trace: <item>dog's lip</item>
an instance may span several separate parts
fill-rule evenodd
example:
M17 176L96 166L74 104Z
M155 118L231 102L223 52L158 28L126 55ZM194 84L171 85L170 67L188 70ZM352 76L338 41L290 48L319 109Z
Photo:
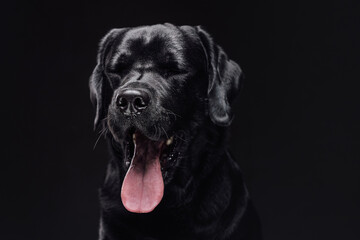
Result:
M160 140L156 141L158 142L165 142L166 147L167 146L170 146L174 141L174 136L172 136L167 139L162 141ZM140 132L136 131L131 134L133 142L136 143L136 135L139 134L145 135ZM146 137L150 140L151 140L153 139Z
M143 135L144 136L148 139L152 141L159 142L165 142L166 147L167 146L172 145L177 135L177 134L162 136L150 136L146 134L139 128L135 126L130 126L132 127L128 127L125 131L124 138L125 141L129 141L134 140L136 135L139 134Z

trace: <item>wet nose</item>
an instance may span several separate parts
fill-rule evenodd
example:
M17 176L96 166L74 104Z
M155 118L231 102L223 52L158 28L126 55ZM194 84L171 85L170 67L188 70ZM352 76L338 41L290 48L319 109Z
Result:
M140 114L143 110L147 108L150 100L148 93L146 91L138 89L127 89L122 91L118 94L116 99L116 103L122 113L126 115L136 114Z

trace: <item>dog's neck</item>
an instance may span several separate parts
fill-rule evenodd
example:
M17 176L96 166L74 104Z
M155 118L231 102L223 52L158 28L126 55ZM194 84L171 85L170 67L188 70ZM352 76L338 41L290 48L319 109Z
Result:
M189 155L183 158L181 163L183 167L177 168L178 174L174 181L178 186L183 187L184 197L193 195L191 188L196 190L198 186L193 186L191 184L200 185L216 171L219 169L219 165L224 163L226 153L227 129L216 126L209 121L201 128L195 129L191 131L193 136L190 140L187 151Z

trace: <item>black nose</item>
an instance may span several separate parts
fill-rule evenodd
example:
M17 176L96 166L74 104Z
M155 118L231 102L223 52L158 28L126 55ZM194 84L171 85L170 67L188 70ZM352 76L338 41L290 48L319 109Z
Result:
M148 93L142 90L138 89L127 89L122 91L118 94L116 99L116 103L122 113L126 115L140 114L143 110L147 108L150 100Z

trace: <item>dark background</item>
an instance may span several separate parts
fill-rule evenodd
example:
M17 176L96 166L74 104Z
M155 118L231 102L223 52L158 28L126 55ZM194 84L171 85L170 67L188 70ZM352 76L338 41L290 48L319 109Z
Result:
M102 139L93 151L98 134L92 131L94 113L89 100L88 79L95 65L97 46L101 37L112 28L170 22L176 24L203 25L234 61L238 62L246 74L245 89L234 105L236 117L231 129L232 134L231 149L243 170L251 194L262 221L264 237L268 240L323 239L360 239L360 192L359 179L360 163L359 68L360 40L359 1L281 1L246 0L233 3L201 1L169 1L161 3L150 1L120 1L92 3L81 1L70 3L47 1L15 1L3 7L2 50L1 108L3 125L1 133L3 150L1 169L1 221L0 240L19 240L96 239L99 213L97 189L101 185L107 159L105 143Z

